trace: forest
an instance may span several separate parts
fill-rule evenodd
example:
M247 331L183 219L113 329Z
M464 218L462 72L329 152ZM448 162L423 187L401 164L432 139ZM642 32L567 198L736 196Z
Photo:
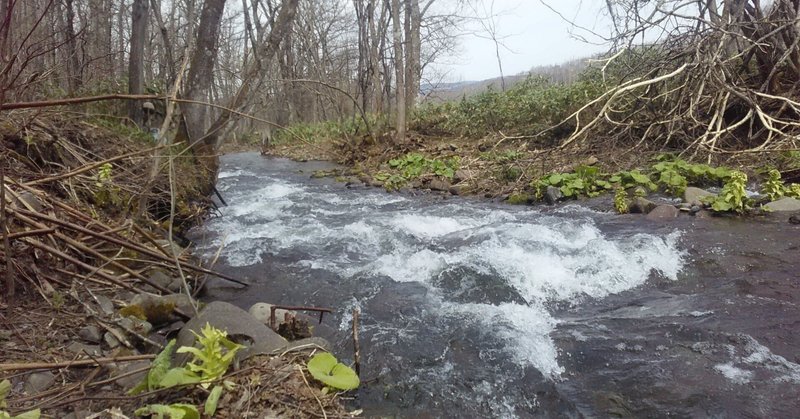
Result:
M530 62L530 71L505 75L500 51L505 48L493 0L0 0L0 417L241 417L245 404L255 412L283 417L358 416L364 412L348 393L359 387L359 312L332 314L352 328L353 363L338 363L329 345L310 337L309 319L294 312L306 312L321 319L335 310L308 301L284 302L248 313L225 302L201 303L207 282L246 288L253 284L225 267L216 268L224 245L210 259L193 254L192 229L224 216L226 191L218 187L225 154L259 152L265 158L334 162L310 175L350 187L381 188L405 197L422 191L446 198L465 195L507 204L540 205L599 199L606 210L618 213L653 213L669 219L680 213L749 219L790 213L789 223L800 224L800 0L609 0L580 7L593 7L606 24L588 28L562 14L562 4L545 0L539 2L554 20L606 47L606 52L560 64ZM496 55L485 59L498 67L499 78L475 82L453 82L438 64L458 56L459 47L469 32L492 42ZM200 324L215 303L219 318L232 316L232 309L265 330L259 335L270 350L240 360L250 345L238 340L234 325ZM271 391L257 397L249 389L263 382Z

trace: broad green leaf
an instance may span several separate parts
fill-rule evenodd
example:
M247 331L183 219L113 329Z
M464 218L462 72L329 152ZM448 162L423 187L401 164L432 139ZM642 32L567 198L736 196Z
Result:
M146 391L151 391L158 388L164 376L169 369L176 342L174 339L169 342L154 360L148 373L142 382L128 392L128 394L133 395Z
M158 419L200 419L200 413L194 405L175 403L177 404L165 405L156 404L146 406L136 410L135 415L140 416L149 415L153 415Z
M650 181L649 177L637 171L631 171L630 174L633 180L638 183L642 184L646 184L650 182Z
M213 387L205 403L204 408L204 413L209 416L213 417L216 410L219 399L222 393L223 387L219 385Z
M13 417L12 419L39 419L41 415L40 409L35 409L18 415Z
M166 372L159 383L159 387L166 388L188 384L193 384L201 382L202 378L190 371L184 368L173 368Z
M7 379L3 379L5 380L0 381L0 408L6 408L7 404L5 400L10 392L11 388L11 382Z
M326 352L322 352L312 357L307 366L310 373L316 379L331 387L342 390L349 390L357 388L361 383L355 371L347 366L338 362L336 358L331 354Z

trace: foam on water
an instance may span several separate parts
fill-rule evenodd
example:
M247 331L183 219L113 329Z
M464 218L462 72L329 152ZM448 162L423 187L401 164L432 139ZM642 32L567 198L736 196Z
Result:
M454 316L495 333L513 359L520 364L533 366L547 376L558 377L564 370L557 362L558 351L549 335L557 323L545 307L548 302L575 302L588 296L598 298L642 285L654 271L674 280L683 265L683 254L676 245L680 234L674 233L665 237L643 234L614 239L603 234L592 219L594 212L578 207L561 208L553 215L544 215L534 210L498 209L471 203L423 205L399 196L372 191L330 190L323 186L311 187L278 179L263 178L257 181L258 190L231 189L231 206L222 208L223 217L212 220L204 228L214 236L201 249L211 256L224 244L221 256L230 266L248 266L261 263L263 254L302 254L304 258L295 264L300 268L323 269L344 278L388 277L397 282L416 282L428 288L428 297L441 316ZM450 291L436 281L442 273L457 266L497 280L516 291L526 303L506 301L496 304L451 301ZM241 168L220 176L221 189L236 182L253 182L254 174ZM414 332L386 324L385 337ZM352 301L351 308L364 302ZM350 328L343 320L342 328Z

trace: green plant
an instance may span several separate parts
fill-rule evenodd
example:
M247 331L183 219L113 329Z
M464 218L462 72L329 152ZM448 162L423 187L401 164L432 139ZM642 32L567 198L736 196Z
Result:
M738 171L732 171L729 179L725 184L719 195L711 200L711 207L714 211L723 212L736 211L734 212L743 213L750 208L750 201L747 197L745 188L747 180L746 174Z
M315 355L308 361L307 368L314 378L320 381L330 387L340 390L351 390L356 388L361 384L357 374L352 369L345 365L340 363L332 354L326 352L322 352Z
M436 159L430 159L419 153L408 153L402 157L389 160L388 164L391 168L399 171L401 175L407 180L417 178L424 174L429 173L449 179L452 179L460 163L459 157L452 157L444 160Z
M642 186L652 191L656 191L658 187L650 178L650 177L638 170L632 170L630 171L620 171L609 177L608 181L612 183L620 185L624 189L632 188Z
M384 188L390 191L394 190L398 190L407 184L407 179L400 175L383 172L379 172L374 175L374 179L379 181L383 183Z
M597 196L604 191L612 188L612 184L608 181L604 179L604 175L600 173L598 168L593 166L578 166L573 173L553 173L545 176L537 181L532 185L536 190L536 195L541 196L544 190L549 186L559 187L562 194L568 198L573 198L585 195L591 197Z
M664 187L666 191L676 195L681 195L689 183L698 185L711 184L718 184L727 180L731 175L732 171L724 167L712 167L706 164L692 164L680 159L677 159L670 155L663 154L656 157L657 163L652 165L652 169L657 178L657 182Z
M629 213L628 195L624 188L618 188L614 196L614 206L617 212L621 214Z
M781 198L785 194L783 182L781 180L781 173L777 170L773 169L768 172L768 179L763 183L762 193L767 196L771 200L775 200Z
M149 415L154 418L161 419L165 418L172 419L200 419L200 414L196 407L190 404L175 403L170 405L153 404L140 408L135 411L135 415L140 416Z
M156 358L143 382L136 386L130 393L135 394L160 388L167 388L190 384L198 384L205 388L210 387L213 382L222 378L232 362L236 352L243 347L227 339L227 333L211 326L207 323L201 330L200 334L194 333L197 338L199 347L181 347L175 352L180 353L188 353L192 355L191 361L184 367L169 368L175 343L171 341ZM221 385L214 385L205 403L204 413L212 417L224 387L230 390L234 384L226 379Z
M12 416L3 409L7 408L7 404L6 399L11 390L11 382L7 379L3 379L5 380L0 381L0 419L39 419L41 414L40 409L33 410L20 414L16 416Z
M800 199L800 184L796 183L793 183L785 188L784 192L785 196L792 197Z

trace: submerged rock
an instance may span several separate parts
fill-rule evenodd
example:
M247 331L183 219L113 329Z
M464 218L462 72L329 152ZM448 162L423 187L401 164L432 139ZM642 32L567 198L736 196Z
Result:
M766 208L774 212L789 212L800 211L800 200L790 197L786 197L779 200L771 202L765 205L765 209Z
M675 206L669 205L659 205L647 214L646 219L653 221L670 221L678 217L679 211Z
M790 224L796 224L800 225L800 216L794 215L792 216L790 216L788 220Z

